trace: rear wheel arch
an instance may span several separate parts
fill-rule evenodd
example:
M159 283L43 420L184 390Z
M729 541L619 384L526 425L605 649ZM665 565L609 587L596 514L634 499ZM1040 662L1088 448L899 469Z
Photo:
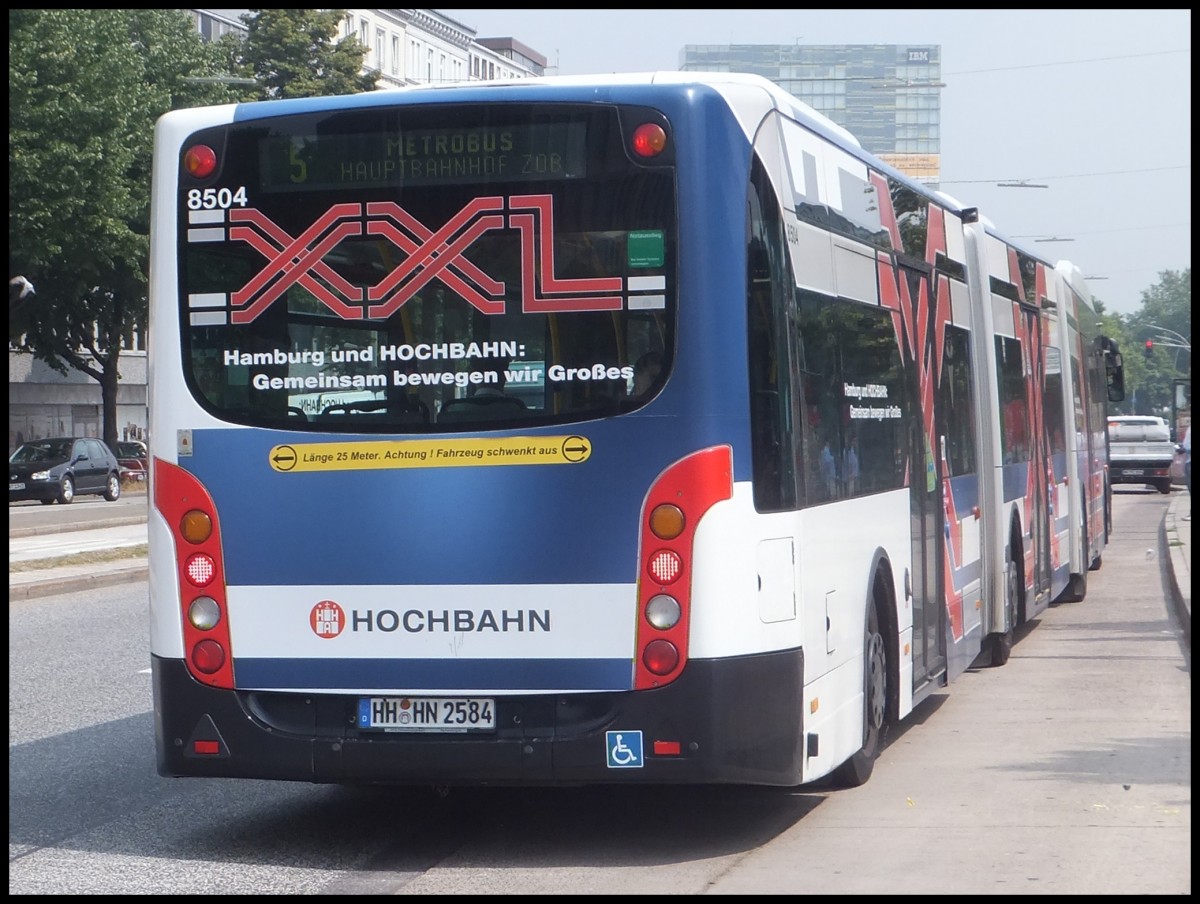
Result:
M894 577L889 560L882 556L877 562L871 585L872 589L870 604L876 608L879 628L883 636L887 661L887 721L894 721L899 711L899 628Z
M865 784L873 772L875 763L887 742L888 731L898 712L898 634L893 575L886 558L879 558L876 563L865 608L863 639L864 718L862 747L835 769L832 777L835 784L845 787L856 787Z

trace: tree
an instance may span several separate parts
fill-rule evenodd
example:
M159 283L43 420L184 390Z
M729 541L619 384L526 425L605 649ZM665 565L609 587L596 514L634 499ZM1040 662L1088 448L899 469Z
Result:
M1158 283L1143 291L1141 308L1129 317L1124 324L1128 350L1123 349L1127 372L1127 383L1136 393L1136 408L1130 407L1130 413L1160 414L1171 411L1175 379L1190 379L1190 349L1176 347L1191 342L1181 343L1173 335L1191 337L1191 319L1190 268L1180 271L1160 271ZM1148 356L1142 353L1146 339L1155 339L1154 349Z
M102 391L102 436L110 445L117 440L116 402L122 342L146 327L151 165L155 119L170 109L239 100L349 93L374 89L376 77L360 74L366 49L355 39L334 43L343 10L253 10L245 17L251 32L210 44L200 36L186 11L171 9L30 9L10 11L10 276L22 275L37 288L10 306L10 346L27 351L62 374L74 368L97 380ZM228 75L259 78L259 86L250 90L212 79Z
M300 10L258 9L249 11L241 17L248 30L243 42L227 42L224 46L231 53L230 69L254 77L259 84L261 100L359 93L374 90L378 80L377 72L363 72L366 47L353 35L337 41L339 26L345 17L347 10Z
M116 403L122 342L145 326L150 167L154 120L171 107L218 99L213 87L189 84L190 75L216 72L217 55L206 46L182 10L28 9L10 11L10 271L25 276L37 289L10 312L10 345L27 351L64 375L70 367L94 377L101 387L103 438L111 445L117 440Z

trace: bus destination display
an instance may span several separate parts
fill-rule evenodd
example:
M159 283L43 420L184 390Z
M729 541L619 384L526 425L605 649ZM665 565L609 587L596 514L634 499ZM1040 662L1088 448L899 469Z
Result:
M586 175L586 123L580 120L512 126L418 129L314 135L270 136L259 145L264 190L272 191L326 190L482 182L510 182L579 179Z

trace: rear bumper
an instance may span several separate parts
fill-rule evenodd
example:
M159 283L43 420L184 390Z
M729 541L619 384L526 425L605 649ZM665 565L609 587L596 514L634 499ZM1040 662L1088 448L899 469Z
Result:
M1173 460L1139 460L1132 459L1116 462L1111 462L1109 468L1109 477L1110 483L1129 483L1142 484L1169 478Z
M679 680L662 689L635 692L497 697L497 731L484 735L367 733L356 730L357 697L344 695L272 694L215 690L192 680L179 660L152 658L158 772L167 776L240 777L334 783L373 783L419 785L564 785L606 783L726 783L793 786L803 781L802 653L799 649L730 659L690 661ZM607 731L642 732L645 763L639 768L609 768L605 735ZM655 754L655 741L678 742L679 754Z
M10 502L49 499L57 499L61 491L61 487L58 481L42 481L34 482L26 481L24 490L10 490Z

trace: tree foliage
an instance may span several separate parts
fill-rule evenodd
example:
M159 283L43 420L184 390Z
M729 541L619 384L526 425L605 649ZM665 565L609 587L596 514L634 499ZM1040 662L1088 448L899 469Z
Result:
M62 374L72 367L98 380L103 394L103 437L110 443L116 440L116 395L122 339L145 327L149 213L149 185L154 121L171 106L213 99L185 80L192 73L214 72L217 57L203 42L182 10L30 9L10 11L10 273L27 277L36 290L10 311L10 345L26 350Z
M254 9L241 16L248 29L244 41L229 41L224 46L230 53L230 69L252 77L258 82L260 99L277 99L358 93L375 90L378 79L377 72L362 73L367 48L353 35L337 41L339 27L347 12L343 9L325 10Z
M1190 268L1180 271L1160 271L1158 282L1142 292L1141 308L1129 315L1105 315L1103 320L1107 335L1116 340L1122 352L1126 373L1126 400L1112 407L1115 413L1170 415L1175 380L1190 380L1191 362L1190 356L1191 310ZM1155 342L1147 355L1145 342L1149 339Z
M10 276L23 275L35 286L35 293L10 304L10 346L26 350L59 372L76 369L99 381L103 402L103 436L110 444L116 440L116 401L122 341L146 326L151 166L155 120L169 109L242 100L348 93L373 89L375 77L360 75L365 48L355 39L334 43L342 10L252 10L246 17L251 31L210 44L201 37L187 11L168 9L27 9L10 11ZM251 89L227 83L228 76L257 78L259 85Z

